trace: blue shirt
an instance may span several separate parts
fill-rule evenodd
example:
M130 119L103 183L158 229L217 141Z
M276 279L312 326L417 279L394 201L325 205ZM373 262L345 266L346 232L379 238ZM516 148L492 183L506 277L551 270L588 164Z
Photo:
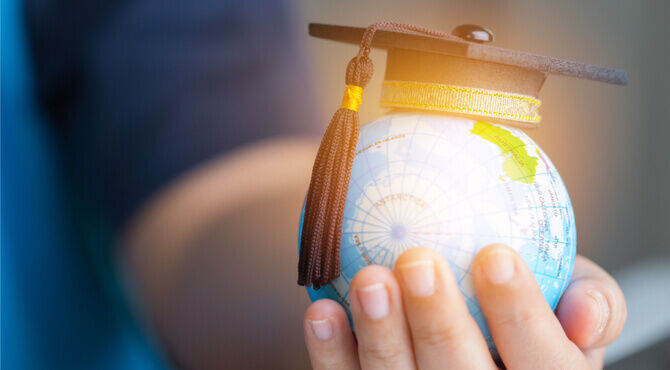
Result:
M111 247L114 237L133 212L154 192L190 168L244 144L270 136L321 132L323 126L314 122L300 56L292 41L285 4L275 1L100 1L2 0L2 367L14 369L138 369L167 367L165 357L128 310L118 284Z

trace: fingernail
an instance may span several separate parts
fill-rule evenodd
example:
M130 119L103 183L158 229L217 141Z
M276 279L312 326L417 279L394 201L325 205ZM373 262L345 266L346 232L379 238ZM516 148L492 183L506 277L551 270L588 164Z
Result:
M388 291L383 283L377 283L366 286L357 289L358 298L364 312L367 317L374 320L383 318L389 313Z
M602 293L596 290L592 289L588 289L585 293L591 297L596 303L598 307L599 311L599 318L598 325L595 332L594 331L593 336L597 336L602 334L609 320L610 316L610 308L607 300Z
M309 320L309 324L311 328L314 335L319 339L324 341L329 339L332 337L333 331L332 326L329 319L325 319L321 320Z
M431 260L424 260L411 262L398 266L401 275L409 294L415 297L425 297L433 295L435 291L435 275L434 262Z
M515 273L515 265L514 256L508 251L504 249L500 249L489 252L482 263L481 267L487 279L494 284L503 284L511 280Z

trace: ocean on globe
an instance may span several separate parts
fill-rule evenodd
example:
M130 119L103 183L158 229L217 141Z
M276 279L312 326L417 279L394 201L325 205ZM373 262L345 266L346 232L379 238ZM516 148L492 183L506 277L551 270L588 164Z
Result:
M320 289L307 288L311 300L330 298L342 304L352 319L349 307L349 284L359 269L372 264L383 265L392 268L399 255L411 248L419 246L434 248L448 261L469 309L494 353L495 347L476 298L470 268L474 257L481 248L492 243L503 243L517 250L533 273L548 304L554 309L570 281L576 252L576 232L573 211L567 191L556 169L544 152L521 130L506 126L437 114L392 113L361 126L345 207L341 243L341 276Z

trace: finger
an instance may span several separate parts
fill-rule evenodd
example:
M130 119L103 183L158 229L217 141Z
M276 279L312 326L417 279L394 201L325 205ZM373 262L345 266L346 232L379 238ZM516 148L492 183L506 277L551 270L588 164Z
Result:
M358 272L352 281L350 288L351 296L351 307L358 344L359 359L362 367L366 369L410 369L415 368L414 358L408 329L402 305L400 289L392 271L385 267L372 265L364 268Z
M591 366L591 369L602 369L604 365L605 348L601 346L601 348L585 350L584 353L588 361Z
M350 328L346 312L339 304L331 300L323 299L315 302L309 306L305 314L304 325L305 340L313 369L319 370L324 369L360 369L354 338Z
M589 260L581 256L577 256L574 269L572 281L558 305L556 313L567 336L580 348L589 349L602 347L610 343L619 336L626 320L627 312L624 296L618 285L610 275L601 268Z
M525 369L530 368L534 369L547 367L548 362L559 361L564 368L577 369L589 368L583 353L566 336L560 324L544 298L534 277L520 256L511 248L500 245L492 245L484 248L477 254L473 263L473 277L477 297L488 324L496 346L505 365L509 368Z
M406 316L408 321L417 365L421 369L496 369L485 341L478 326L470 314L457 284L447 263L441 255L429 248L413 248L402 254L397 261L394 270L401 287Z

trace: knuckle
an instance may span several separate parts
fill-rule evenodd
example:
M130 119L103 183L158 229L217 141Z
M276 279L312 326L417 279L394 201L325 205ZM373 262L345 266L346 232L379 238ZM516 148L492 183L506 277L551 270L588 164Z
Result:
M394 362L394 360L400 358L403 353L402 346L398 343L382 343L378 341L374 342L361 347L362 355L367 358L373 360L377 362Z
M534 311L524 310L525 311L516 312L500 317L496 324L502 327L515 328L527 328L538 325L542 322L540 315Z
M458 344L463 332L453 325L448 325L439 327L429 326L415 330L412 336L415 343L419 343L424 346L431 348L444 348L451 347Z

